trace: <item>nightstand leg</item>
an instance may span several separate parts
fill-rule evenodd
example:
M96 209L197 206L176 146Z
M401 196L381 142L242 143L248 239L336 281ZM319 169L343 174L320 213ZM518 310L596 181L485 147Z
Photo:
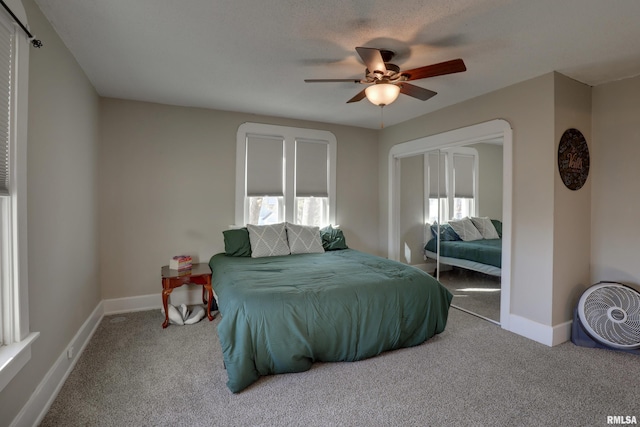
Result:
M167 328L169 324L168 305L168 298L172 291L172 289L168 288L170 289L163 289L162 294L163 305L165 314L165 320L162 325L163 328Z
M213 294L212 288L210 282L209 284L203 286L203 293L204 291L205 287L208 293L207 310L207 316L210 321L212 321L214 317L211 313Z
M209 274L206 278L206 283L204 286L203 291L205 287L206 288L208 293L207 310L207 316L210 321L212 321L214 317L211 313L212 304L213 298L213 294L211 282L211 277Z

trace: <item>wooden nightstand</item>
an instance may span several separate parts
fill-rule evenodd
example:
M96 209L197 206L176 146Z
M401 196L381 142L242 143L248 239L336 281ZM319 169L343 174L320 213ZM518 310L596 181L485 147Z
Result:
M195 284L202 285L202 295L203 303L207 304L207 317L211 322L214 318L211 312L213 296L213 292L211 284L211 271L207 263L200 263L194 264L190 270L180 271L170 269L168 265L162 267L162 284L163 288L162 295L163 305L165 313L165 320L162 325L163 329L167 327L169 323L168 306L168 298L174 288L180 287L185 284ZM209 297L205 300L205 289Z

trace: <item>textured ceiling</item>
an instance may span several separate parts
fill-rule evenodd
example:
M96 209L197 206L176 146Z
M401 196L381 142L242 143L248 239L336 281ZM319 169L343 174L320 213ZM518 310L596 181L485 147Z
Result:
M380 110L366 100L348 105L345 102L364 87L353 83L304 83L304 78L362 78L365 69L354 51L356 46L384 48L398 52L393 61L404 70L457 58L465 60L467 72L412 82L439 93L425 102L402 95L384 110L384 125L388 126L554 70L592 86L640 74L640 52L636 46L640 36L640 0L397 0L393 2L373 0L187 0L35 0L102 96L270 115L373 128L380 127Z

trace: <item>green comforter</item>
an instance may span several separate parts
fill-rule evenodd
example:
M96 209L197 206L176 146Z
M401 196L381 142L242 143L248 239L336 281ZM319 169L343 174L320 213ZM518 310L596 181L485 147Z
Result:
M502 239L482 239L473 241L463 241L459 240L453 241L440 241L441 256L472 261L501 268L502 252ZM436 239L431 239L424 248L430 252L437 253Z
M417 345L444 330L452 295L431 276L415 268L350 249L319 254L307 254L262 258L234 257L218 254L211 257L212 285L218 299L221 320L217 328L228 376L227 384L232 392L239 392L254 382L262 375L306 371L316 361L354 361L374 356L388 350Z

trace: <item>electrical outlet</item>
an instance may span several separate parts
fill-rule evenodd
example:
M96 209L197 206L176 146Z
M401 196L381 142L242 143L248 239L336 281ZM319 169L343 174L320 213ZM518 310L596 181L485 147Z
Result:
M74 349L73 347L69 347L67 351L67 357L68 359L72 359L74 355Z

